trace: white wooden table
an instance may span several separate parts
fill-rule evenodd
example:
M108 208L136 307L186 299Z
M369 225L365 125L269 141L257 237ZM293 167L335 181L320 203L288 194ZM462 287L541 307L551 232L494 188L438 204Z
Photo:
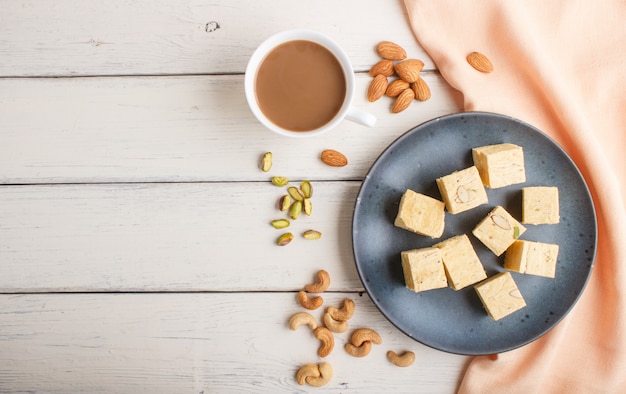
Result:
M413 37L401 1L318 1L313 2L232 0L130 1L0 0L0 392L179 393L291 392L454 392L468 358L436 351L409 339L384 318L366 295L358 277L351 250L351 221L353 206L360 183L374 160L394 139L420 122L461 110L460 98L444 81ZM345 48L357 72L357 106L378 116L377 126L371 129L346 121L329 134L304 141L272 135L252 116L243 94L243 71L252 52L268 35L291 28L309 28L329 35ZM322 361L315 353L319 343L306 328L290 332L286 320L301 309L295 295L321 268L330 272L332 284L324 295L325 305L339 305L344 298L354 299L357 308L350 327L372 327L382 335L384 342L363 359L352 358L342 349L351 331L337 335L334 353ZM378 59L373 46L383 39L403 44L410 56L426 61L424 76L432 91L432 99L393 116L390 99L367 103L368 70ZM308 178L315 188L313 215L293 222L294 234L313 227L324 234L320 241L308 241L298 238L285 248L274 245L278 233L268 222L280 216L274 202L284 192L269 183L270 175L285 175L296 182ZM303 363L330 361L336 373L330 384L318 389L296 384L295 373ZM385 359L386 350L413 350L418 360L408 368L396 368ZM320 163L319 154L326 147L344 152L350 161L348 167L332 168ZM260 171L256 164L264 151L273 151L274 165L269 175Z

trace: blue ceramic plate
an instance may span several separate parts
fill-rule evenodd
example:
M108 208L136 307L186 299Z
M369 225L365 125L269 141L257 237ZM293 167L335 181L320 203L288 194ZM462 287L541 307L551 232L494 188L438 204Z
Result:
M469 112L445 116L422 124L404 134L386 149L371 168L362 185L356 201L352 226L353 250L357 268L364 287L375 304L388 320L409 336L426 345L446 352L469 355L491 354L505 352L533 341L555 326L575 304L586 284L594 263L597 239L596 217L589 191L577 167L564 151L544 133L529 125L512 118L491 113ZM555 279L512 273L528 306L496 322L488 316L472 285L459 291L448 288L415 293L405 287L400 256L401 251L429 246L455 235L468 234L489 276L503 271L503 255L498 258L471 234L471 230L495 205L500 205L521 221L521 190L522 186L555 186L559 188L560 206L560 223L552 225L526 225L527 230L519 239L554 243L560 245ZM441 200L435 179L472 165L471 148L499 143L514 143L524 148L526 183L495 189L486 189L489 203L456 215L446 214L446 226L443 236L436 240L394 227L394 222L401 197L407 188Z

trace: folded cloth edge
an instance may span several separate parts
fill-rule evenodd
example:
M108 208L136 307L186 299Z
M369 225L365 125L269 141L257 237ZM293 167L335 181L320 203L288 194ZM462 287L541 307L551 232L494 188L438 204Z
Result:
M530 63L536 62L535 68L547 61L536 54L547 49L539 39L542 31L522 36L514 30L517 25L532 26L538 10L546 14L561 12L567 7L581 7L581 16L590 6L556 1L543 9L541 4L533 3L528 8L524 2L509 2L505 4L487 1L465 2L431 2L416 0L405 0L409 21L418 41L431 57L448 83L463 95L465 110L481 110L504 113L528 122L547 132L569 152L583 173L591 189L599 218L599 236L597 263L588 286L579 303L561 323L542 338L522 348L498 356L496 360L488 357L476 357L469 365L460 387L459 392L495 392L507 387L507 392L525 392L529 391L560 392L568 388L576 392L609 392L626 389L626 379L620 375L626 365L624 308L626 295L617 287L625 278L624 269L625 257L619 246L626 244L626 238L614 229L617 219L626 219L624 204L624 173L617 164L608 160L599 141L611 133L598 136L597 130L608 122L597 122L598 114L586 110L585 104L565 95L574 74L550 80L555 71L543 70L533 72ZM497 58L499 65L512 66L518 73L503 80L509 82L515 78L528 81L535 100L529 103L485 98L481 84L467 83L466 76L470 71L461 60L472 44L496 52L504 44L517 45L517 51ZM586 326L591 330L603 330L595 336L581 334L575 326L584 325L590 314L599 320ZM589 363L565 368L560 365L572 354ZM614 133L626 129L626 120L617 113ZM562 351L564 347L572 347L571 340L586 342L570 351ZM504 32L499 40L489 37L494 28ZM626 78L619 74L616 83L626 90ZM521 52L529 64L518 64ZM462 21L468 15L473 15L473 21ZM468 30L467 34L459 35L459 28ZM597 305L608 296L611 302ZM591 67L588 76L595 77ZM579 373L582 368L589 369L584 373ZM436 25L445 19L445 25Z

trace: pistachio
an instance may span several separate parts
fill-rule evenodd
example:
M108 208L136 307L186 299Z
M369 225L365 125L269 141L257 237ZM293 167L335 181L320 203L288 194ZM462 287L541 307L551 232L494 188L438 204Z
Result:
M314 230L308 230L303 233L303 238L307 239L308 240L316 240L321 238L322 237L322 233L318 231Z
M312 185L311 184L308 180L303 180L305 181L302 181L300 189L301 189L302 193L305 198L311 198L313 193Z
M272 184L273 184L276 186L281 187L285 186L289 183L289 179L285 177L279 176L273 176L271 180Z
M290 224L289 220L285 219L276 219L278 220L273 220L271 223L272 226L277 229L281 229L286 228L290 226Z
M290 186L287 190L289 195L295 200L297 201L301 201L304 199L303 195L298 188L294 187L295 186Z
M262 157L260 163L260 167L263 172L267 172L271 169L272 165L272 158L273 156L271 152L267 152L262 155Z
M278 201L278 209L282 212L287 211L289 208L291 204L291 197L290 199L289 195L283 195Z
M309 198L305 198L303 201L303 208L306 215L309 216L312 214L312 204L310 199Z
M300 215L302 211L303 204L302 201L295 201L291 206L289 210L289 217L294 220L296 220Z
M279 237L278 238L276 242L278 246L284 246L290 243L294 238L293 234L289 232L283 234Z

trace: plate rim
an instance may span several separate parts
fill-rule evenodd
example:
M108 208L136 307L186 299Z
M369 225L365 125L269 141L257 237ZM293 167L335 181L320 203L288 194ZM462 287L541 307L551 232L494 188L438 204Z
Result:
M366 293L378 310L391 324L408 337L430 348L452 354L471 356L476 356L507 352L527 345L542 337L558 325L565 317L569 315L574 307L579 301L587 287L594 269L597 256L598 242L598 219L593 196L585 178L579 168L574 161L561 145L556 142L553 138L543 131L525 121L508 115L485 111L463 111L444 115L424 121L402 133L384 148L372 163L361 183L354 202L351 223L351 240L352 254L359 278ZM502 119L519 124L532 130L549 141L561 152L563 156L571 165L582 182L585 194L591 206L591 211L593 219L593 252L586 277L581 288L563 314L557 318L549 327L524 341L509 346L491 349L487 351L468 352L456 351L452 349L438 347L433 344L424 342L407 332L391 319L376 299L372 295L357 258L357 254L355 246L355 222L357 218L356 214L361 200L362 194L367 184L371 174L380 163L382 159L387 153L404 139L421 129L425 128L429 125L444 120L466 117L473 116Z

